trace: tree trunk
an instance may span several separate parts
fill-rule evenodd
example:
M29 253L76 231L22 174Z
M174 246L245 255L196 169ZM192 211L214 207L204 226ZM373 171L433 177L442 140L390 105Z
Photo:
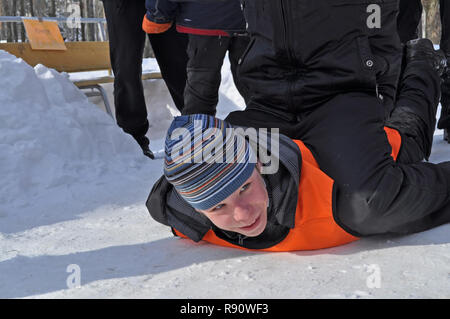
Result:
M6 36L7 42L13 42L12 29L12 27L13 23L5 23L6 27ZM4 3L4 11L6 15L12 15L10 9L11 11L11 7L10 5L9 0L5 0Z
M4 33L5 28L3 27L5 27L3 23L1 21L0 24L0 39L3 39L5 36L5 31ZM4 13L4 6L6 6L6 4L3 4L3 1L0 6L0 16L7 15L5 14Z
M96 41L96 34L95 29L96 31L96 25L94 24L88 24L89 36L88 40L91 41ZM95 17L94 10L94 0L87 0L88 10L88 16L89 18L93 18Z
M33 1L35 0L29 0L30 12L31 16L33 16L34 18L35 14L34 9L34 5Z
M426 17L426 32L425 36L430 39L433 43L438 44L440 41L441 27L439 9L439 0L423 0L423 5Z
M84 0L80 0L80 13L81 17L86 17L85 2ZM86 33L85 28L86 24L84 23L82 23L81 26L81 39L82 41L86 41Z
M56 17L56 0L51 0L51 1L50 5L51 3L50 9L49 16L54 17Z
M20 0L20 15L22 16L26 16L25 1L26 0ZM20 26L21 41L24 42L26 41L26 37L25 30L23 23L21 23Z
M13 22L12 25L12 34L13 42L17 42L18 40L17 27L17 23ZM11 13L12 16L16 16L17 14L17 1L13 0L12 2Z
M96 16L100 18L105 18L104 11L104 9L102 1L97 0L96 3Z
M106 30L107 28L106 23L104 23L102 24L96 25L97 31L99 35L99 39L104 41L108 41L108 35ZM96 3L96 17L103 18L105 18L104 9L102 1L97 0Z

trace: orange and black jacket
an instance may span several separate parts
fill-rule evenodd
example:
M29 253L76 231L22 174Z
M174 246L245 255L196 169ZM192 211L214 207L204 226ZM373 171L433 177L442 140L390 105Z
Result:
M186 202L179 195L163 176L155 184L148 198L146 205L151 215L156 221L171 227L174 234L181 237L189 238L196 242L203 240L217 245L247 249L255 249L267 251L287 251L321 249L345 244L357 240L357 237L344 230L345 226L341 225L336 217L336 186L333 180L320 169L313 155L305 145L299 140L292 140L280 134L280 161L278 171L274 174L263 175L269 195L268 221L267 226L263 233L256 237L246 237L240 234L222 230L213 225L206 217L198 213ZM385 128L390 143L392 147L392 155L395 160L400 148L401 138L396 130Z
M245 21L239 0L232 0L204 2L200 1L154 0L146 0L146 4L147 12L144 18L143 25L143 30L149 33L161 33L170 28L173 23L176 23L178 32L201 35L218 36L228 36L245 31Z

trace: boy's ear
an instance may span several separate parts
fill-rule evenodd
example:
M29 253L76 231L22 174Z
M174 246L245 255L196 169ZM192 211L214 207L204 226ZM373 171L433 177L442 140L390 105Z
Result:
M256 163L256 169L257 169L260 174L262 170L262 163L258 160Z

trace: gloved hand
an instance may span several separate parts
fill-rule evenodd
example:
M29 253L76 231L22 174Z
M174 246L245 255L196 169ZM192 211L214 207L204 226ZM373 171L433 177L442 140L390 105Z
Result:
M143 154L151 159L153 159L155 158L153 152L150 150L149 145L149 140L145 135L141 136L140 135L138 136L133 135L133 137L137 142L141 148L143 152Z

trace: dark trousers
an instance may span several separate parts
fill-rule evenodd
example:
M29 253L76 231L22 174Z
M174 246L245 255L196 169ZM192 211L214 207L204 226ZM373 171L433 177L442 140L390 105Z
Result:
M212 115L215 115L219 97L219 89L221 81L221 70L226 53L228 52L234 82L241 95L246 99L247 93L240 83L237 67L239 59L244 52L249 42L248 38L244 36L222 37L224 36L208 36L189 34L188 54L189 58L187 69L187 80L184 98L185 107L182 112L183 115L200 113Z
M117 123L125 132L135 136L142 136L146 134L149 126L147 118L147 113L141 77L142 73L142 61L146 34L142 29L142 21L146 11L144 0L103 0L109 34L111 63L115 78L114 85L114 98ZM187 56L186 51L188 39L186 35L178 33L174 27L165 33L153 35L149 35L150 42L161 71L162 76L167 86L177 108L181 111L184 105L183 97L186 80L186 74Z
M422 5L421 0L400 0L399 7L399 13L397 22L400 39L402 43L406 43L408 41L418 37L418 26L421 18L423 6ZM440 0L440 14L442 27L442 31L440 45L444 52L450 54L450 3L446 0Z
M423 7L422 6L421 0L400 0L399 7L399 13L397 22L399 35L402 43L405 43L410 40L418 37L418 25L420 21ZM450 4L448 0L440 0L440 14L442 29L440 47L449 57L450 55ZM450 128L450 116L449 112L450 106L450 77L447 76L441 87L442 92L441 101L442 106L440 118L438 124L439 129Z
M421 0L400 0L399 5L399 12L397 22L400 39L403 44L410 40L418 38L418 26L421 18L422 12L423 7L422 6Z
M334 189L335 193L333 205L335 220L347 231L358 236L392 233L403 234L422 231L450 221L450 162L431 164L422 161L430 153L440 89L440 79L430 67L421 61L407 66L400 84L401 90L394 110L390 119L385 123L383 106L374 96L360 92L339 94L306 116L297 124L287 123L270 117L265 113L252 110L232 112L227 119L230 123L244 126L267 127L279 127L281 132L293 138L302 140L312 152L321 169L335 181ZM391 148L384 130L384 124L401 132L402 146L396 162L391 156Z

